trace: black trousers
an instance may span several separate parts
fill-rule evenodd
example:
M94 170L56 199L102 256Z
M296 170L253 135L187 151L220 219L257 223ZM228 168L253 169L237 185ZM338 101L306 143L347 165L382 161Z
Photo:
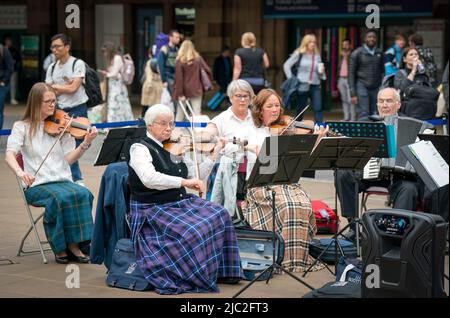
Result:
M342 170L338 170L337 172L335 185L340 203L341 211L341 215L345 217L354 217L358 216L357 203L357 194L355 191L355 183L358 183L358 192L364 191L373 186L388 188L391 200L394 208L415 211L417 208L417 201L422 195L422 185L418 182L394 177L394 181L384 180L362 180L362 171Z

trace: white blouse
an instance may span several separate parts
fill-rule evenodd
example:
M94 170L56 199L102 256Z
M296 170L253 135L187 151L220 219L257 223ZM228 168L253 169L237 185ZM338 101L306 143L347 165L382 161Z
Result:
M129 164L133 169L143 184L149 189L164 190L175 188L180 188L182 179L181 177L167 175L156 171L155 167L152 163L153 159L148 148L144 145L140 143L134 143L130 149L130 160ZM203 162L199 164L199 169L200 179L205 179L210 173L213 167L214 163L208 156ZM188 169L188 178L196 178L196 168L195 163L187 154L182 158ZM163 147L163 144L157 140L147 131L147 136L157 143L159 146Z
M11 134L8 139L7 144L7 151L12 151L15 153L21 152L24 163L24 171L34 176L38 168L58 137L53 137L44 132L44 122L41 123L34 137L30 140L28 132L30 125L23 121L19 121L14 124ZM64 134L59 142L55 146L39 171L35 177L35 181L31 186L35 186L46 183L60 181L72 181L72 177L70 167L64 156L75 149L75 139L68 134Z
M122 57L119 55L115 55L113 59L113 60L112 64L108 67L107 72L107 78L114 79L119 79L121 78L121 74L120 72L122 69L124 64L123 63Z
M270 136L270 132L269 127L264 126L257 128L254 125L250 131L249 130L248 140L248 144L249 146L253 145L257 145L260 149L263 144L266 137ZM248 151L247 154L247 160L246 180L247 178L247 181L251 174L253 168L256 162L257 156L253 151Z

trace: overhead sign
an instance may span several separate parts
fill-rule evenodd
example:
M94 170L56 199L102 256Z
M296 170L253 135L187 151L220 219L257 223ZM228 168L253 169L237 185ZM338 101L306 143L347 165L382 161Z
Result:
M371 4L379 5L382 20L383 17L421 17L432 16L432 1L389 0L341 0L337 1L323 0L263 0L263 17L267 19L273 19L282 18L286 19L293 18L361 18L367 16L366 7Z

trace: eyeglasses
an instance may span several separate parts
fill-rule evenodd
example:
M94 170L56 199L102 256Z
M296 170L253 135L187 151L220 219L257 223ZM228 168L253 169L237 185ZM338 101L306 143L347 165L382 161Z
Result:
M50 45L50 50L58 49L62 47L64 47L64 45L52 45L51 47Z
M52 105L50 104L56 105L57 101L58 100L51 99L53 100L44 100L43 103L47 105Z
M377 103L380 104L385 104L383 103L391 104L395 103L395 100L391 99L378 99Z
M251 97L248 95L243 95L238 94L234 95L234 97L240 100L247 100Z
M155 122L152 124L156 124L164 127L168 127L172 129L175 127L175 123L173 122Z

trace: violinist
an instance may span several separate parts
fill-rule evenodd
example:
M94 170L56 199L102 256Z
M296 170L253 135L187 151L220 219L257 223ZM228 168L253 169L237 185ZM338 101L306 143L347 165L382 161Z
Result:
M176 294L188 292L217 292L216 279L220 278L230 282L238 282L242 276L238 247L233 225L227 211L223 207L186 192L186 188L203 193L204 187L203 178L208 175L219 152L224 146L224 140L217 143L211 156L197 167L188 157L178 157L165 150L163 142L170 138L174 127L174 114L166 105L158 104L149 108L144 117L147 127L146 137L131 146L128 162L129 168L131 234L138 265L157 293L164 294Z
M89 263L89 258L80 251L80 243L90 242L92 229L92 206L93 196L88 189L73 182L69 165L80 158L86 151L97 135L96 127L87 132L79 147L75 148L75 139L67 133L60 137L47 134L44 130L44 121L55 112L56 100L56 94L52 87L44 83L36 83L31 89L28 98L25 114L22 120L15 123L7 142L6 161L11 170L22 180L24 185L28 188L25 192L27 202L32 205L45 207L44 222L45 233L52 249L57 263L66 264L71 260L82 263ZM16 158L19 152L22 156L25 168L21 168Z
M285 242L285 252L283 266L291 272L300 272L306 270L310 264L308 249L308 243L316 232L316 223L309 196L298 183L282 185L271 185L269 189L265 187L250 188L247 192L246 200L242 204L242 211L248 223L255 229L272 231L272 212L271 191L275 191L276 216L277 232L281 234ZM260 149L266 137L271 136L270 124L277 122L283 111L281 98L273 89L263 89L258 94L253 102L252 115L254 127L249 136L248 145L248 155L247 180L250 175ZM322 127L316 129L315 133L321 138L328 130Z

